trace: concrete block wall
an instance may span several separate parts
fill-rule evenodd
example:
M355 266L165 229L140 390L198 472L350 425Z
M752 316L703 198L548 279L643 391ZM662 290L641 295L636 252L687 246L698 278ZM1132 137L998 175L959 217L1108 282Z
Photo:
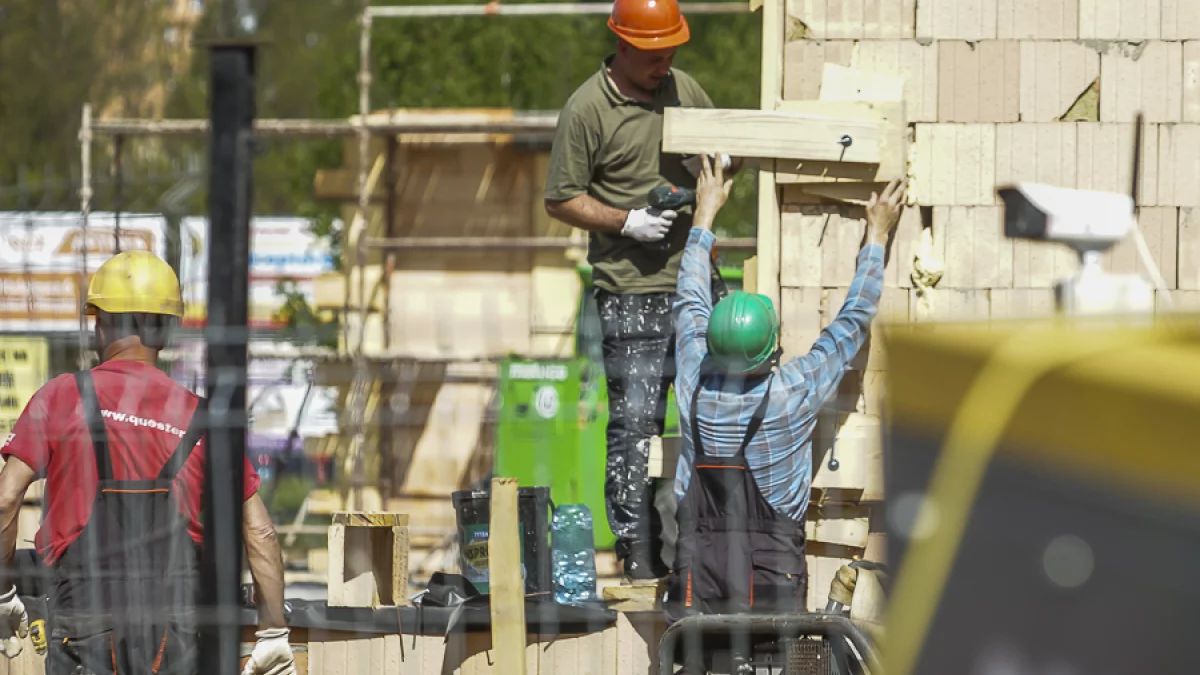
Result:
M1146 114L1140 170L1141 226L1154 259L1181 309L1200 307L1200 0L787 0L782 28L780 99L819 99L823 65L829 63L903 77L910 136L911 205L890 254L879 323L1005 319L1052 314L1054 282L1077 268L1075 257L1064 247L1010 241L1003 236L997 186L1025 179L1074 188L1127 192L1131 183L1136 114ZM784 345L789 355L804 353L837 313L854 273L854 262L864 226L862 209L805 196L802 190L779 189L779 293ZM886 357L877 337L851 366L841 391L824 414L820 436L835 439L842 435L849 415L876 417L886 376ZM931 291L912 287L913 256L924 236L932 238L930 254L944 264L944 276ZM1131 241L1108 253L1103 264L1112 272L1147 274ZM824 580L830 566L820 549L812 560ZM815 492L814 501L856 495L854 491ZM827 589L817 583L811 601L821 606ZM818 448L813 462L826 461Z

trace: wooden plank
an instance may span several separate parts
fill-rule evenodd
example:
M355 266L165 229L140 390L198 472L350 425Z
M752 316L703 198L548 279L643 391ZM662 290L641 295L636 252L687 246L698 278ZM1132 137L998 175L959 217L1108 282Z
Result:
M849 67L882 74L900 77L903 81L904 112L908 122L938 122L938 98L939 48L935 45L924 45L914 40L870 40L858 43Z
M1143 112L1148 123L1170 123L1182 121L1183 73L1183 58L1182 43L1153 41L1140 44L1113 44L1101 55L1101 71L1100 122L1134 122L1139 112Z
M848 119L766 110L749 110L669 107L664 111L662 152L684 154L708 152L723 152L740 157L776 158L867 163L879 163L883 124L877 121ZM847 135L853 138L853 144L846 148L839 141Z
M852 179L856 181L886 181L906 175L908 156L908 132L903 103L875 101L782 101L777 109L783 112L879 122L882 126L879 164L862 164L816 161L775 160L777 184L824 182L832 180Z
M1003 39L1034 40L1072 40L1079 36L1079 0L999 0L998 9L998 38Z
M870 508L863 506L836 504L827 504L816 508L810 508L806 520L806 536L808 541L861 549L865 549L868 539Z
M1074 42L1039 41L1035 42L1022 42L1020 46L1020 118L1022 122L1054 122L1061 118L1087 89L1101 76L1100 55L1095 49Z
M1179 209L1172 207L1144 207L1139 210L1138 223L1154 262L1169 289L1178 288L1180 218ZM1138 274L1148 281L1152 279L1137 250L1136 243L1131 235L1111 249L1102 257L1102 264L1107 272L1117 274Z
M958 41L940 41L938 54L939 121L968 123L979 122L1017 122L1020 118L1020 92L1021 50L1019 42L990 40L977 43Z
M1162 40L1193 40L1200 39L1200 4L1190 0L1162 0Z
M636 585L628 585L610 586L603 589L602 597L608 609L620 612L651 612L661 609L657 599L666 589L666 580L664 579L656 583L648 583Z
M492 623L492 642L495 654L495 663L500 672L522 675L526 672L525 644L526 640L526 624L524 612L524 585L521 572L521 555L519 533L518 498L518 480L511 478L493 478L491 482L489 537L488 541L489 559L490 610Z
M780 215L779 196L773 168L760 168L758 174L757 247L758 265L757 292L769 298L779 307L780 298L779 284L780 280ZM763 0L762 15L760 106L763 110L774 110L784 95L784 59L786 0Z
M1013 286L1013 242L1003 234L1003 207L934 207L934 244L943 251L940 257L945 263L945 273L938 287L971 289L994 288L1007 288Z
M917 124L915 154L913 164L913 181L909 186L916 202L924 206L991 205L995 203L996 143L996 126L989 124Z
M1079 37L1085 39L1124 40L1133 40L1157 39L1161 36L1162 22L1162 0L1080 0L1080 14Z
M757 293L757 273L758 275L757 264L758 260L757 256L751 256L743 261L743 291L750 293Z
M758 234L756 292L770 298L778 307L780 302L781 246L781 217L779 196L775 181L775 174L774 170L760 169L758 173Z
M839 416L843 420L840 427L835 427L833 419L837 412L823 414L819 422L817 435L814 439L813 456L814 473L811 487L816 503L825 500L854 503L882 501L884 494L883 459L880 435L882 431L878 417L842 410ZM837 460L837 470L830 468L830 458Z
M407 526L409 522L409 515L400 513L358 512L339 511L333 514L332 523L338 525L365 527L386 527Z
M445 495L457 489L479 444L482 420L494 392L491 384L468 382L445 382L438 390L424 430L416 445L402 489L408 494Z

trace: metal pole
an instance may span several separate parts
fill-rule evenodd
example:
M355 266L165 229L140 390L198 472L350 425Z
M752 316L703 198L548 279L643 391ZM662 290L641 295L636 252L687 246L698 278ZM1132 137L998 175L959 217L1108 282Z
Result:
M203 501L205 538L201 566L201 580L205 602L199 673L235 673L239 671L240 653L239 591L241 582L244 463L246 442L246 369L247 363L249 251L253 177L252 158L256 46L245 43L214 43L210 48L209 216L210 220L206 384L209 406Z
M113 142L114 164L114 190L113 194L114 210L114 253L118 255L121 251L121 227L120 220L123 203L123 149L125 137L121 135L116 135Z
M82 223L81 264L78 295L81 307L79 323L79 352L78 366L80 370L86 370L90 365L88 326L87 315L82 309L82 304L86 296L88 281L88 239L90 208L92 195L91 174L92 128L92 112L90 104L85 103L83 107L81 127L79 137L81 144L81 185L79 193L81 203Z

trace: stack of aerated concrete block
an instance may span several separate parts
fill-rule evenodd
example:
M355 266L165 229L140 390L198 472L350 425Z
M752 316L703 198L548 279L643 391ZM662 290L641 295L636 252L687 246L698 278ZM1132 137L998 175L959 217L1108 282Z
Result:
M1179 309L1200 309L1200 0L788 0L783 53L783 100L818 99L825 62L902 77L910 132L913 207L906 210L888 265L879 321L983 320L1045 315L1053 312L1053 283L1077 269L1076 257L1064 246L1009 241L1002 234L1002 207L995 188L1018 181L1036 181L1072 188L1127 192L1131 187L1135 117L1143 111L1147 123L1141 155L1140 228ZM785 347L790 355L803 353L838 312L853 276L864 225L861 209L811 199L795 184L781 189L780 299ZM878 338L854 363L821 428L825 446L836 437L843 452L877 453L876 436L857 442L876 422L885 366ZM932 233L933 255L944 264L944 275L927 297L913 290L911 260L925 228ZM814 452L814 502L835 503L837 499L869 503L882 491L822 490L831 475L824 449ZM1103 262L1109 272L1146 274L1131 240L1116 247ZM810 556L810 604L823 604L835 565ZM878 469L867 469L871 482L878 479ZM850 557L873 554L852 549Z

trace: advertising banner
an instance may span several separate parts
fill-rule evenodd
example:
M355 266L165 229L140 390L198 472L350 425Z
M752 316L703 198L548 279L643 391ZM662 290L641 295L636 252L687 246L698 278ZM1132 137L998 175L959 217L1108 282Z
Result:
M48 347L46 339L35 337L12 337L0 336L0 438L7 437L24 408L37 390L45 383L48 377Z
M80 309L90 275L118 250L118 238L120 250L147 250L161 256L165 255L165 222L161 217L123 213L119 225L112 214L95 214L90 218L86 238L83 231L81 214L75 213L0 213L0 326L6 331L50 332L78 330ZM83 275L84 250L86 251L88 276Z
M79 314L88 281L83 272L83 251L87 251L87 269L91 273L119 250L147 250L166 258L167 220L156 214L121 214L119 224L114 214L101 212L89 215L86 241L79 213L0 213L0 331L57 332L78 330ZM315 278L335 268L328 245L313 235L309 219L285 217L256 217L252 222L250 262L250 325L260 328L281 327L275 315L286 299L276 289L281 283L313 305ZM180 279L185 305L184 326L203 327L207 313L208 227L207 218L184 218L180 226L181 244Z

